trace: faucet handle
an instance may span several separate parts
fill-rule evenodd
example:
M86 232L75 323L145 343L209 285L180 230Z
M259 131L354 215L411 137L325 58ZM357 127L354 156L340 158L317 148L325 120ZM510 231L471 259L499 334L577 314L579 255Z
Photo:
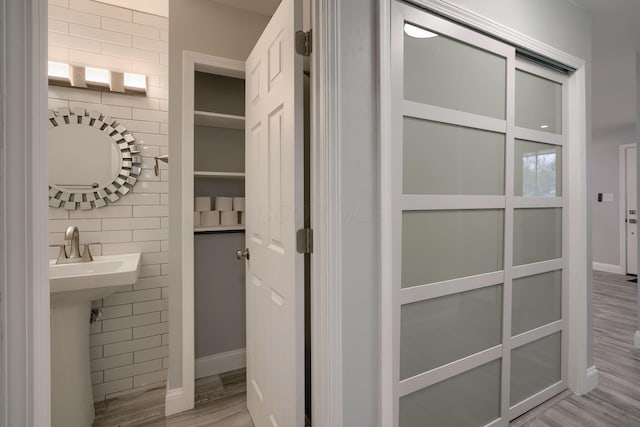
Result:
M93 242L89 243L85 243L85 244L82 256L82 262L86 262L93 261L93 257L90 251L90 245L100 244L100 242Z
M56 263L60 263L62 260L66 260L68 257L66 250L65 244L56 244L54 245L49 245L49 247L59 247L59 253L57 258Z

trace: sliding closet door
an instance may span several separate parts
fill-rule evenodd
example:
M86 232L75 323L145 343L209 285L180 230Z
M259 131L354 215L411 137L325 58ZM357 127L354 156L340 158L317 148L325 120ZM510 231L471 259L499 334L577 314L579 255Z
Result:
M397 425L401 427L506 425L510 419L566 388L564 363L563 276L564 204L562 184L563 77L517 61L514 48L400 2L392 4L392 135L387 163L391 198L384 201L390 213L388 258L391 262L394 364L394 404Z

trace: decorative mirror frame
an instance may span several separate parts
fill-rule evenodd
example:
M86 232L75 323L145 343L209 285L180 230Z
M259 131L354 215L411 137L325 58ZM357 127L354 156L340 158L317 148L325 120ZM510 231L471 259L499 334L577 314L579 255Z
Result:
M67 192L49 185L49 206L69 210L75 210L79 208L85 210L107 206L107 202L114 203L133 188L141 172L141 166L142 160L139 149L132 134L121 124L97 111L88 111L83 108L60 108L56 110L49 110L48 127L53 128L60 126L83 125L92 127L107 134L117 146L122 156L120 170L113 181L105 187L95 189L89 192Z

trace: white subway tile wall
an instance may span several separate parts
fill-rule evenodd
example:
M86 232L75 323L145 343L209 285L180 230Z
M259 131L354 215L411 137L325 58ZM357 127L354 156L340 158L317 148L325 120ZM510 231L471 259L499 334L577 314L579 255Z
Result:
M49 108L82 107L99 111L116 119L134 133L143 157L141 176L133 191L108 207L86 211L67 211L49 208L49 240L52 245L63 242L63 232L68 225L78 225L82 242L101 242L91 248L95 255L141 252L143 256L139 280L125 291L94 302L93 307L102 309L103 319L91 325L90 350L94 400L102 400L162 385L166 382L168 363L168 275L168 165L160 162L161 174L158 178L153 172L154 156L168 154L168 19L88 0L49 0L49 59L69 62L77 65L109 68L116 71L143 73L148 77L148 92L146 97L56 86L49 87ZM53 248L49 257L58 256Z

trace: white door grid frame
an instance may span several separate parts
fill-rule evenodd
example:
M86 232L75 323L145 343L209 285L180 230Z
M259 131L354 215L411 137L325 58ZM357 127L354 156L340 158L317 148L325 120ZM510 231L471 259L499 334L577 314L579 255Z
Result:
M494 414L484 414L487 425L502 425L568 387L579 394L594 388L597 380L595 368L587 367L585 354L587 342L586 183L584 94L584 63L533 41L525 40L536 51L578 70L567 76L515 58L515 48L412 6L394 1L383 2L381 70L382 86L381 130L382 246L382 367L381 416L383 425L409 425L412 414L425 415L424 402L437 401L439 392L472 375L487 377L491 369L500 379L496 386L495 400L500 399ZM435 105L419 98L414 86L408 89L402 79L411 80L409 67L420 61L402 57L410 38L404 36L406 22L414 25L418 37L458 40L473 51L469 55L489 52L506 63L506 112L495 114L478 114L474 109L437 103L452 94L439 98L436 90L429 94ZM402 154L408 147L407 137L445 132L445 126L458 129L476 129L504 136L504 187L493 192L459 192L408 189L417 169L411 163L419 154ZM410 266L416 252L431 253L426 245L414 246L421 227L428 229L426 216L463 215L468 221L475 213L496 212L503 244L498 268L463 274L454 274L408 284L416 275ZM431 327L420 323L420 304L453 304L447 298L455 297L458 304L464 304L463 295L485 298L492 288L500 295L501 335L500 339L430 364L423 361L446 350L431 348L427 351L409 343L418 341L415 329ZM512 305L513 284L554 273L562 284L557 317L524 330L511 327L518 310ZM517 122L515 93L517 85L522 89L529 78L544 85L555 84L563 106L559 112L563 121L555 132L546 124L533 126ZM552 256L529 259L514 259L526 229L525 216L538 216L544 212L553 214L561 251ZM512 380L512 358L516 357L514 369L522 365L523 356L549 345L556 350L558 376L523 396ZM523 45L523 37L456 7L432 1L416 1L421 5L509 41L517 38L519 47ZM550 194L536 194L537 188L522 191L528 181L544 186L544 171L532 178L522 170L535 161L534 169L551 158L561 160L556 166L563 171L553 178L557 184ZM422 132L410 129L423 126Z

